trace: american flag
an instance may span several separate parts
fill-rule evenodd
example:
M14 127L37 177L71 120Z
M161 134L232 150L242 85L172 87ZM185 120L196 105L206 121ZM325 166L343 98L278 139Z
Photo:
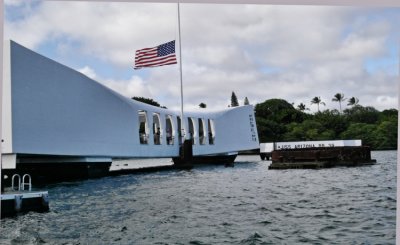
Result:
M151 67L167 65L173 64L177 64L176 56L175 51L175 40L160 45L152 48L145 48L137 50L135 54L135 65L134 69L139 69L145 67Z

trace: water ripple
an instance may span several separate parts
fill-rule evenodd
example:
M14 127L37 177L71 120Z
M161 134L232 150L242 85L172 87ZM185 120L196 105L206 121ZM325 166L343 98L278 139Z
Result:
M397 151L388 151L384 152L373 152L372 156L378 160L378 164L372 166L357 168L338 168L315 170L294 170L272 171L266 170L269 162L260 161L258 156L240 156L234 168L225 168L221 166L207 166L197 167L190 171L168 171L156 173L128 175L68 183L55 184L47 186L50 196L50 213L30 213L1 221L0 244L186 244L371 244L395 244L396 184Z

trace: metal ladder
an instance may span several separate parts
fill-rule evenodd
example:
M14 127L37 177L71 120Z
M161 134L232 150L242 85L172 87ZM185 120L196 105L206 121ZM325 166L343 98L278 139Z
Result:
M12 177L12 190L15 191L25 191L27 186L28 191L31 191L32 187L31 176L28 174L24 174L22 178L22 182L21 183L21 178L19 174L14 174ZM17 179L18 188L15 187L15 181L16 177Z

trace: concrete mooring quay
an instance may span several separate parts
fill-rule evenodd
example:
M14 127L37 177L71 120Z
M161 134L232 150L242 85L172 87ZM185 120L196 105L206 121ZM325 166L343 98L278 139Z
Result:
M377 160L371 159L371 152L369 146L345 146L343 147L326 147L294 149L284 149L272 151L272 162L268 169L313 169L326 168L340 166L344 166L348 167L357 166L371 165L376 163Z

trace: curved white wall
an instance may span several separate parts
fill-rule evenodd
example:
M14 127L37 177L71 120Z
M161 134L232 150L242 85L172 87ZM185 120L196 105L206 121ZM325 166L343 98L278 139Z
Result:
M10 101L3 101L6 105L11 105L9 115L3 113L3 121L9 121L9 127L2 130L11 130L5 140L5 145L11 145L5 153L76 156L138 157L168 157L177 156L179 152L179 140L177 126L177 120L178 112L151 106L124 97L96 82L76 71L38 54L11 41L9 59L4 62L9 64L10 74L8 81L11 89L3 91L10 94L2 98L9 98ZM196 143L193 150L194 155L212 154L259 148L258 138L254 139L254 129L257 136L256 128L252 127L250 118L254 118L253 106L244 106L229 109L219 112L185 112L184 125L186 133L188 126L188 117L193 118L195 130L199 129L198 118L203 119L206 139L206 144L200 145L197 131ZM146 110L149 130L149 141L147 145L141 144L139 140L139 129L138 114L139 110ZM154 145L152 125L153 125L153 113L159 114L162 131L162 141L160 145ZM167 115L171 115L175 134L173 145L166 145L165 119ZM215 145L209 145L208 136L208 119L212 119L215 127Z

